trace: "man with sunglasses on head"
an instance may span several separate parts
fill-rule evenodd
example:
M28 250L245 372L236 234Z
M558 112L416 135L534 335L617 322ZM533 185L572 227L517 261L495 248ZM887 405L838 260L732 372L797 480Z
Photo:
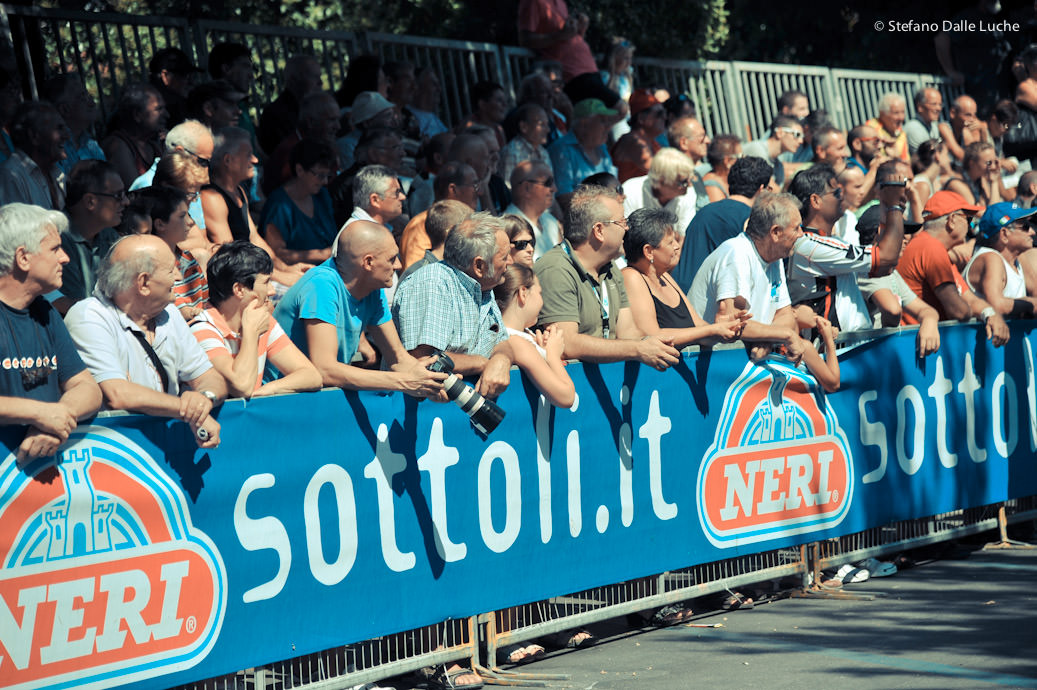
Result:
M801 202L804 234L795 243L788 267L789 292L793 305L818 290L827 293L818 307L819 314L844 331L871 329L872 321L868 307L858 285L858 277L877 277L887 275L896 267L903 241L904 227L904 209L907 202L906 183L902 176L895 174L896 163L887 163L880 170L880 200L886 210L885 224L873 245L863 246L848 243L833 236L832 229L843 214L842 191L833 168L826 164L818 164L797 174L790 185L790 192ZM813 323L813 315L799 321ZM884 173L893 172L887 179Z
M775 167L774 180L780 187L784 187L785 177L783 164L779 162L779 156L784 153L793 153L798 150L804 139L803 127L796 118L784 115L779 115L772 120L769 136L746 143L742 148L743 157L760 157Z
M923 230L916 235L903 251L896 269L911 289L927 303L937 309L941 320L967 321L974 317L984 321L988 338L998 347L1009 340L1009 329L1001 315L987 302L972 291L950 258L949 250L965 242L970 232L972 220L981 207L969 204L960 194L943 189L930 197L923 210L924 221ZM907 314L903 314L903 322L911 324L916 322Z
M100 263L108 250L120 237L115 229L121 223L123 211L128 204L125 186L117 169L112 164L97 160L80 161L73 169L67 183L66 212L69 227L61 233L61 246L70 259L64 268L60 297L51 303L63 316L74 303L90 296L93 292Z
M42 295L61 288L63 267L69 262L58 233L67 227L67 219L59 212L19 203L13 203L0 208L0 319L4 323L0 328L0 425L20 425L26 430L16 453L19 460L52 456L81 420L93 414L101 405L101 391L82 361L64 324Z
M215 146L212 133L208 127L196 120L189 119L170 129L165 138L165 152L179 150L192 156L198 164L207 169L210 167ZM150 169L135 179L130 186L130 191L151 187L160 158L155 159ZM205 230L204 211L199 197L195 196L190 202L188 211L191 218L200 229Z
M561 241L563 231L562 224L549 210L552 206L557 188L550 167L542 161L522 161L513 168L510 181L512 193L512 202L505 211L505 215L513 214L523 218L532 227L535 240L533 258L534 262Z

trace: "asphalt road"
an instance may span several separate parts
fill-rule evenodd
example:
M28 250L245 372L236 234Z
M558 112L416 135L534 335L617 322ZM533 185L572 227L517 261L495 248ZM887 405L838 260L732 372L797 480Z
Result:
M683 689L688 688L780 688L865 689L1037 688L1037 627L1033 609L1037 601L1037 551L965 551L957 559L923 562L894 576L845 587L849 592L875 592L883 595L870 600L788 598L756 606L753 610L702 614L693 623L723 625L717 628L689 627L683 624L663 629L630 629L617 622L594 630L603 636L601 644L589 649L559 652L515 670L534 673L569 674L570 680L549 680L549 687L605 690L615 688Z

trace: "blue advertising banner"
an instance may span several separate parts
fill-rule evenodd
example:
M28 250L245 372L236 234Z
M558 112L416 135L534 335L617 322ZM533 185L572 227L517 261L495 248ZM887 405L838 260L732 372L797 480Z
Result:
M5 460L0 465L0 674L5 687L165 687L416 627L687 566L847 534L888 523L1037 493L1034 355L1030 325L1015 323L1009 345L994 349L976 325L944 328L940 352L920 361L915 356L913 331L853 347L841 357L842 390L826 396L806 372L776 358L753 365L741 349L694 354L667 372L629 364L569 366L579 398L572 410L552 408L518 375L498 402L508 415L488 438L480 437L457 406L383 395L336 391L225 403L219 413L223 445L209 453L197 450L185 424L139 416L102 417L76 431L58 458L20 466L9 451L20 440L16 429L2 429Z

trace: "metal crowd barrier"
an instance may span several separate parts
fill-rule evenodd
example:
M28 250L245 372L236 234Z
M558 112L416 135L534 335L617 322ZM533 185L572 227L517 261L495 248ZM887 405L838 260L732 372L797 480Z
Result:
M417 37L378 33L365 33L365 39L370 50L380 56L384 62L395 61L408 61L420 68L429 65L434 66L441 77L443 89L440 114L445 123L459 123L473 110L470 88L477 82L485 80L505 82L499 48L496 44Z
M328 690L351 687L415 671L430 666L458 663L468 666L476 665L478 657L478 642L475 617L445 621L438 624L326 650L241 671L237 673L178 686L170 690L231 690L254 689L287 690L297 688Z
M350 56L360 54L360 45L356 34L351 32L314 30L277 26L273 27L220 21L200 20L193 25L196 64L205 68L209 50L219 42L238 42L250 47L255 67L254 93L256 97L252 99L254 122L259 122L257 104L269 103L276 99L283 86L281 78L286 60L293 55L303 53L314 55L322 66L326 88L333 90L341 86L347 70Z
M368 53L379 55L384 61L407 60L419 67L431 65L439 71L444 89L439 116L449 125L455 124L471 111L470 86L480 80L498 80L514 98L523 76L533 69L536 55L526 48L488 43L378 33L313 30L218 21L6 6L8 28L26 84L26 92L35 96L37 85L53 73L75 69L84 76L88 89L98 97L102 118L107 118L123 84L147 79L147 64L155 51L170 46L182 48L204 69L209 48L221 41L239 41L252 48L257 67L254 104L270 103L280 91L284 60L298 52L314 53L323 66L328 89L338 89L347 71L350 56ZM890 90L906 96L910 115L914 91L925 86L936 86L944 95L945 108L963 90L937 75L732 61L696 61L638 57L633 61L638 84L660 86L692 99L709 136L731 132L747 140L763 137L777 110L777 97L789 88L805 91L813 108L827 108L838 127L849 128L877 115L878 100Z

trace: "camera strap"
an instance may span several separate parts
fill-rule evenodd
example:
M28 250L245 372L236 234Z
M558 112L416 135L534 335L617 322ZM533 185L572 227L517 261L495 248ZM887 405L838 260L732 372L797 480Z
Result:
M163 393L169 393L169 376L156 352L147 340L143 332L130 328L126 328L138 341L141 345L155 369L160 379Z

